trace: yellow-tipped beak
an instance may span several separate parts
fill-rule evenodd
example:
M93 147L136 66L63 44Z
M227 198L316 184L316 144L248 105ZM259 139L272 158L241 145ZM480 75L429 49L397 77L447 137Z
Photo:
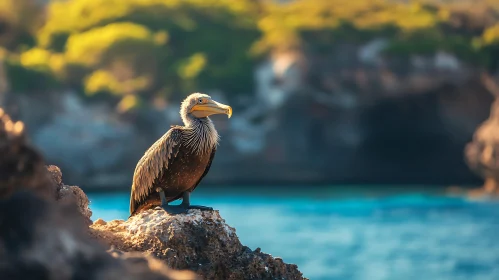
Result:
M226 114L229 119L232 115L232 109L230 106L216 102L216 101L211 100L203 104L197 104L193 106L190 113L192 113L195 117L200 118L206 117L215 114Z

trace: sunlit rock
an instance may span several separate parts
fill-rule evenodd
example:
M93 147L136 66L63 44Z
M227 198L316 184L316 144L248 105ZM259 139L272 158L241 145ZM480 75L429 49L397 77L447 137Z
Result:
M499 99L496 99L492 105L491 104L490 116L476 131L471 142L466 145L465 150L465 158L467 163L471 170L484 179L485 183L482 190L487 194L494 194L499 195Z
M196 272L205 279L305 279L295 264L285 264L280 258L275 258L268 254L262 253L259 248L254 251L241 244L236 234L235 229L226 224L217 211L212 211L189 210L188 214L170 215L158 208L140 212L126 220L115 220L106 222L99 218L90 228L95 236L109 246L114 246L118 251L132 252L136 251L149 253L166 262L169 267L176 269L188 269Z

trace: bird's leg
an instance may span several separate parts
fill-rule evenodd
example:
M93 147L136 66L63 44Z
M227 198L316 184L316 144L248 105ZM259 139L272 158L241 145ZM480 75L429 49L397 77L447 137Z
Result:
M158 189L159 195L160 193L161 205L163 207L168 206L168 202L167 201L163 190L162 189Z
M187 191L183 193L183 200L181 204L181 205L187 209L192 209L207 210L212 211L213 209L214 208L204 206L192 205L190 205L190 192Z
M167 202L165 194L163 190L159 190L159 192L161 200L161 208L165 210L168 214L177 214L186 213L188 209L181 204L182 205L168 205L168 200Z

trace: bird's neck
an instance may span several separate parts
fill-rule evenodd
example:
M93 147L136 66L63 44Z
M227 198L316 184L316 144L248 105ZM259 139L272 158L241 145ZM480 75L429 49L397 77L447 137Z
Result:
M197 128L201 125L206 125L213 122L211 120L209 117L200 118L196 118L191 116L183 116L182 119L185 127L188 128L196 129Z
M197 153L201 153L210 152L218 144L219 136L216 130L212 121L207 117L203 118L193 118L186 122L184 122L186 130L185 139L186 137L186 143Z

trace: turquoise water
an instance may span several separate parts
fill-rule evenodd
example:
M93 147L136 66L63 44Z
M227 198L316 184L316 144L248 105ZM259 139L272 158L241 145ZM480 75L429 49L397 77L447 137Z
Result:
M310 190L311 196L300 198L292 194L285 196L269 188L247 191L238 189L227 194L213 190L198 190L192 196L192 203L211 206L219 210L222 216L236 231L242 243L253 249L260 246L264 252L281 257L285 262L297 264L306 277L312 279L353 279L357 280L398 279L410 280L429 279L442 280L499 279L499 203L495 201L475 201L459 197L450 197L436 193L420 192L376 194L361 190L342 195ZM94 219L101 217L106 220L126 219L128 215L129 193L114 194L89 194Z

